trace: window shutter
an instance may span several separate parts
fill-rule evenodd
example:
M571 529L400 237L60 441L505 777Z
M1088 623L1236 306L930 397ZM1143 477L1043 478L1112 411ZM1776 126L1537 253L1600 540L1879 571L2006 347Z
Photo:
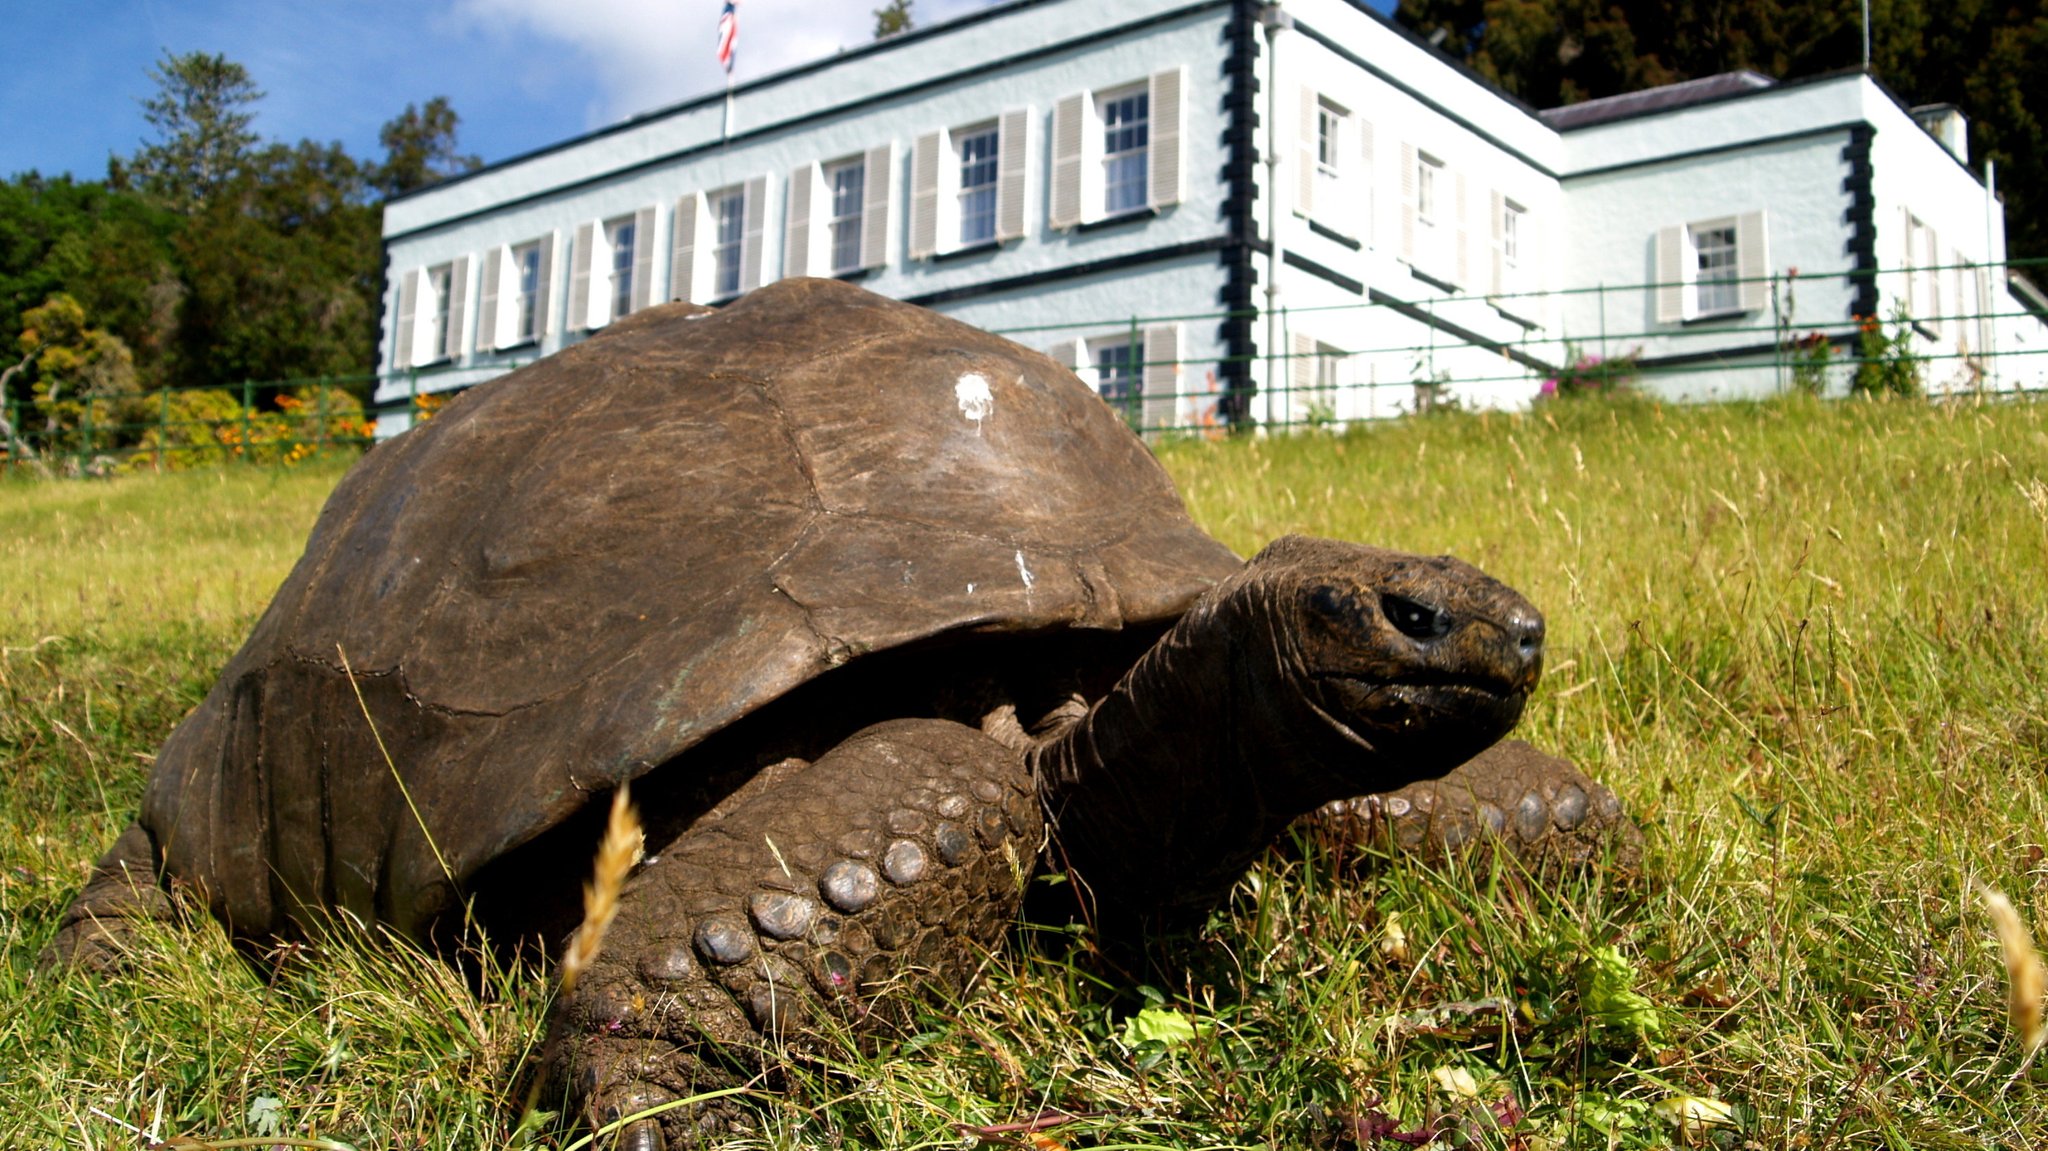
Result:
M917 137L913 143L911 221L909 255L912 260L929 259L938 252L938 189L943 137L942 133L932 132Z
M1317 171L1319 104L1316 92L1311 86L1304 84L1299 88L1299 114L1297 126L1296 152L1297 166L1296 212L1305 217L1313 217L1315 213L1314 198Z
M592 223L585 223L578 226L573 243L571 291L569 302L569 329L574 330L587 330L593 326L590 320L590 279L593 261L594 237L598 226Z
M479 353L494 350L500 342L497 326L498 308L498 280L507 250L501 245L486 251L481 273L476 346Z
M1971 311L1976 315L1977 340L1975 349L1980 356L1992 356L1994 335L1992 315L1994 309L1991 270L1987 265L1974 268L1974 297Z
M868 269L886 266L890 245L892 187L896 166L896 152L894 141L868 150L865 160L862 230L862 265Z
M1149 105L1150 111L1149 140L1150 205L1156 209L1179 203L1183 197L1181 143L1184 106L1184 68L1177 67L1154 74L1150 79Z
M1947 255L1946 262L1949 266L1950 289L1947 320L1951 332L1956 340L1967 345L1967 322L1974 310L1965 306L1965 270L1962 265L1963 258L1960 252L1951 250Z
M1402 210L1401 231L1401 258L1413 266L1415 262L1415 240L1417 209L1417 153L1414 145L1404 141L1400 149Z
M1506 289L1505 260L1504 247L1505 197L1498 189L1490 190L1491 258L1491 272L1489 294L1496 297L1502 295Z
M789 195L783 264L784 277L806 277L814 274L809 245L810 215L813 192L821 182L820 167L815 161L792 168L789 178Z
M654 264L654 236L658 205L650 205L635 212L633 279L629 304L634 312L648 307L653 299L652 273Z
M1456 215L1455 257L1456 263L1453 280L1461 289L1468 288L1472 284L1469 255L1469 223L1466 174L1461 170L1455 173L1455 197L1454 208Z
M1290 355L1289 368L1290 392L1285 405L1287 422L1306 418L1316 382L1317 361L1315 339L1311 335L1298 331L1290 333Z
M1144 328L1143 347L1144 364L1141 378L1142 430L1161 431L1172 428L1178 423L1177 414L1181 355L1181 323L1171 323Z
M701 296L697 280L696 238L703 200L701 193L691 192L680 197L676 203L672 246L669 296L673 300L697 302Z
M1360 200L1361 238L1369 245L1374 243L1377 230L1377 188L1378 170L1375 151L1375 137L1372 123L1361 118L1357 121L1360 141L1361 177L1352 186Z
M1904 297L1908 317L1917 318L1924 314L1925 302L1922 298L1921 277L1916 270L1918 258L1914 243L1916 237L1913 217L1910 208L1902 207L1899 214L1901 241L1901 259L1900 266L1906 278Z
M536 343L553 332L552 293L559 233L551 232L541 239L536 302Z
M1658 323L1673 324L1683 322L1686 314L1685 300L1688 277L1684 275L1683 263L1686 249L1683 225L1674 225L1658 229L1655 241L1655 314Z
M1031 111L1028 107L1006 111L999 121L999 160L995 236L998 241L1018 239L1025 235L1025 200L1027 184L1028 133Z
M745 293L761 286L763 269L763 243L767 210L767 176L758 176L747 181L743 191L743 233L741 253L741 273L740 292Z
M1928 327L1940 337L1944 308L1942 299L1938 233L1930 226L1923 230L1926 238L1924 264L1927 269L1926 276L1927 314L1925 318Z
M1069 371L1077 371L1082 361L1083 355L1080 341L1076 339L1064 339L1046 348L1047 354Z
M467 308L469 256L455 258L451 266L449 289L450 295L447 324L443 336L442 355L451 361L458 360L462 354L464 343L464 327Z
M1765 213L1761 210L1737 216L1737 254L1738 274L1742 281L1739 287L1739 304L1744 311L1758 312L1768 308L1770 264L1768 253Z
M1064 230L1077 226L1082 220L1082 176L1086 93L1077 93L1060 99L1054 106L1052 130L1052 164L1049 221L1053 229Z
M412 268L400 277L397 310L397 323L392 360L394 369L409 369L414 363L415 312L418 298L420 270Z

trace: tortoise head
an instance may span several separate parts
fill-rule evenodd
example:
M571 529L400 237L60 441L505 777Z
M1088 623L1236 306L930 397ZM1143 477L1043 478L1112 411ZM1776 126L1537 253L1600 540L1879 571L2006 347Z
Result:
M1544 623L1538 610L1518 593L1469 564L1448 556L1425 557L1324 539L1287 536L1258 553L1240 577L1271 644L1272 660L1254 660L1250 674L1275 676L1273 699L1293 743L1341 773L1358 770L1349 787L1374 791L1447 771L1507 734L1541 675Z

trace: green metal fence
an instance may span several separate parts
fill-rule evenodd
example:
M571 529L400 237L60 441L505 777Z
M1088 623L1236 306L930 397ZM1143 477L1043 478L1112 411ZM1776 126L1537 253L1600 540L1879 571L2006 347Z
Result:
M2026 284L2008 285L2008 270L2048 268L2039 260L2000 265L1786 271L1750 281L1769 305L1674 323L1649 323L1659 291L1692 292L1696 284L1602 284L1543 292L1406 296L1365 293L1354 303L1243 315L1224 312L1106 317L1081 322L993 329L1029 347L1063 346L1078 370L1133 427L1149 435L1216 434L1227 428L1309 428L1457 406L1513 406L1582 394L1630 391L1669 397L1873 392L1938 397L2048 392L2048 302ZM378 376L325 377L67 398L12 396L0 408L0 470L26 468L53 474L91 474L238 460L289 465L330 450L359 451L375 438L374 418L398 414L408 424L427 419L474 372L427 369L406 373L402 397L367 410L357 397L379 386ZM1204 344L1229 320L1250 320L1261 354L1238 359L1160 354L1163 348ZM1851 315L1845 300L1874 301L1875 315Z

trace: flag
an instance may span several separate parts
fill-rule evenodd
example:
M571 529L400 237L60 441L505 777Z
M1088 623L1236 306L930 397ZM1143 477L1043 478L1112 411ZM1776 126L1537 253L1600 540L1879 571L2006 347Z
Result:
M736 6L736 0L725 0L717 25L717 57L720 64L729 75L732 70L738 34L738 24Z

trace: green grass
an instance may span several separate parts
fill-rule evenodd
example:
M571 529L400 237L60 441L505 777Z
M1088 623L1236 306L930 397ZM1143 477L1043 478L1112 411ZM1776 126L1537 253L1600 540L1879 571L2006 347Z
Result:
M1535 416L1432 417L1332 435L1173 445L1162 453L1199 521L1241 552L1295 530L1470 558L1525 591L1550 616L1550 671L1521 734L1576 759L1620 791L1650 837L1643 873L1536 882L1510 869L1391 861L1356 875L1331 859L1276 852L1197 939L1160 953L1149 975L1108 977L1050 931L999 957L977 998L931 1009L917 1035L873 1054L794 1063L779 1101L762 1102L760 1142L778 1146L961 1146L956 1124L1014 1123L1049 1105L1087 1116L1055 1132L1068 1147L1388 1146L1358 1135L1379 1114L1410 1131L1440 1112L1472 1124L1485 1103L1511 1098L1528 1114L1511 1133L1472 1129L1478 1146L2038 1147L2048 1143L2048 1073L2018 1076L1998 953L1971 881L2006 890L2032 924L2048 923L2048 593L2048 405L1787 404L1681 409L1628 404L1558 404ZM438 962L359 930L260 970L238 959L209 924L152 935L138 971L113 981L33 976L31 963L87 865L133 813L155 744L203 692L287 568L335 471L201 473L0 490L0 1146L137 1145L115 1121L217 1139L255 1136L258 1101L275 1100L285 1133L381 1148L571 1143L567 1126L516 1137L506 1074L538 1038L546 987L533 971L490 971L474 985ZM1678 1095L1735 1103L1741 1128L1685 1136L1652 1111ZM1164 1011L1197 1023L1192 1040L1123 1044ZM1438 1081L1454 1068L1472 1076L1482 1100L1463 1103ZM1510 1012L1446 1017L1435 1008L1492 997ZM1383 947L1395 916L1409 944L1406 960Z

